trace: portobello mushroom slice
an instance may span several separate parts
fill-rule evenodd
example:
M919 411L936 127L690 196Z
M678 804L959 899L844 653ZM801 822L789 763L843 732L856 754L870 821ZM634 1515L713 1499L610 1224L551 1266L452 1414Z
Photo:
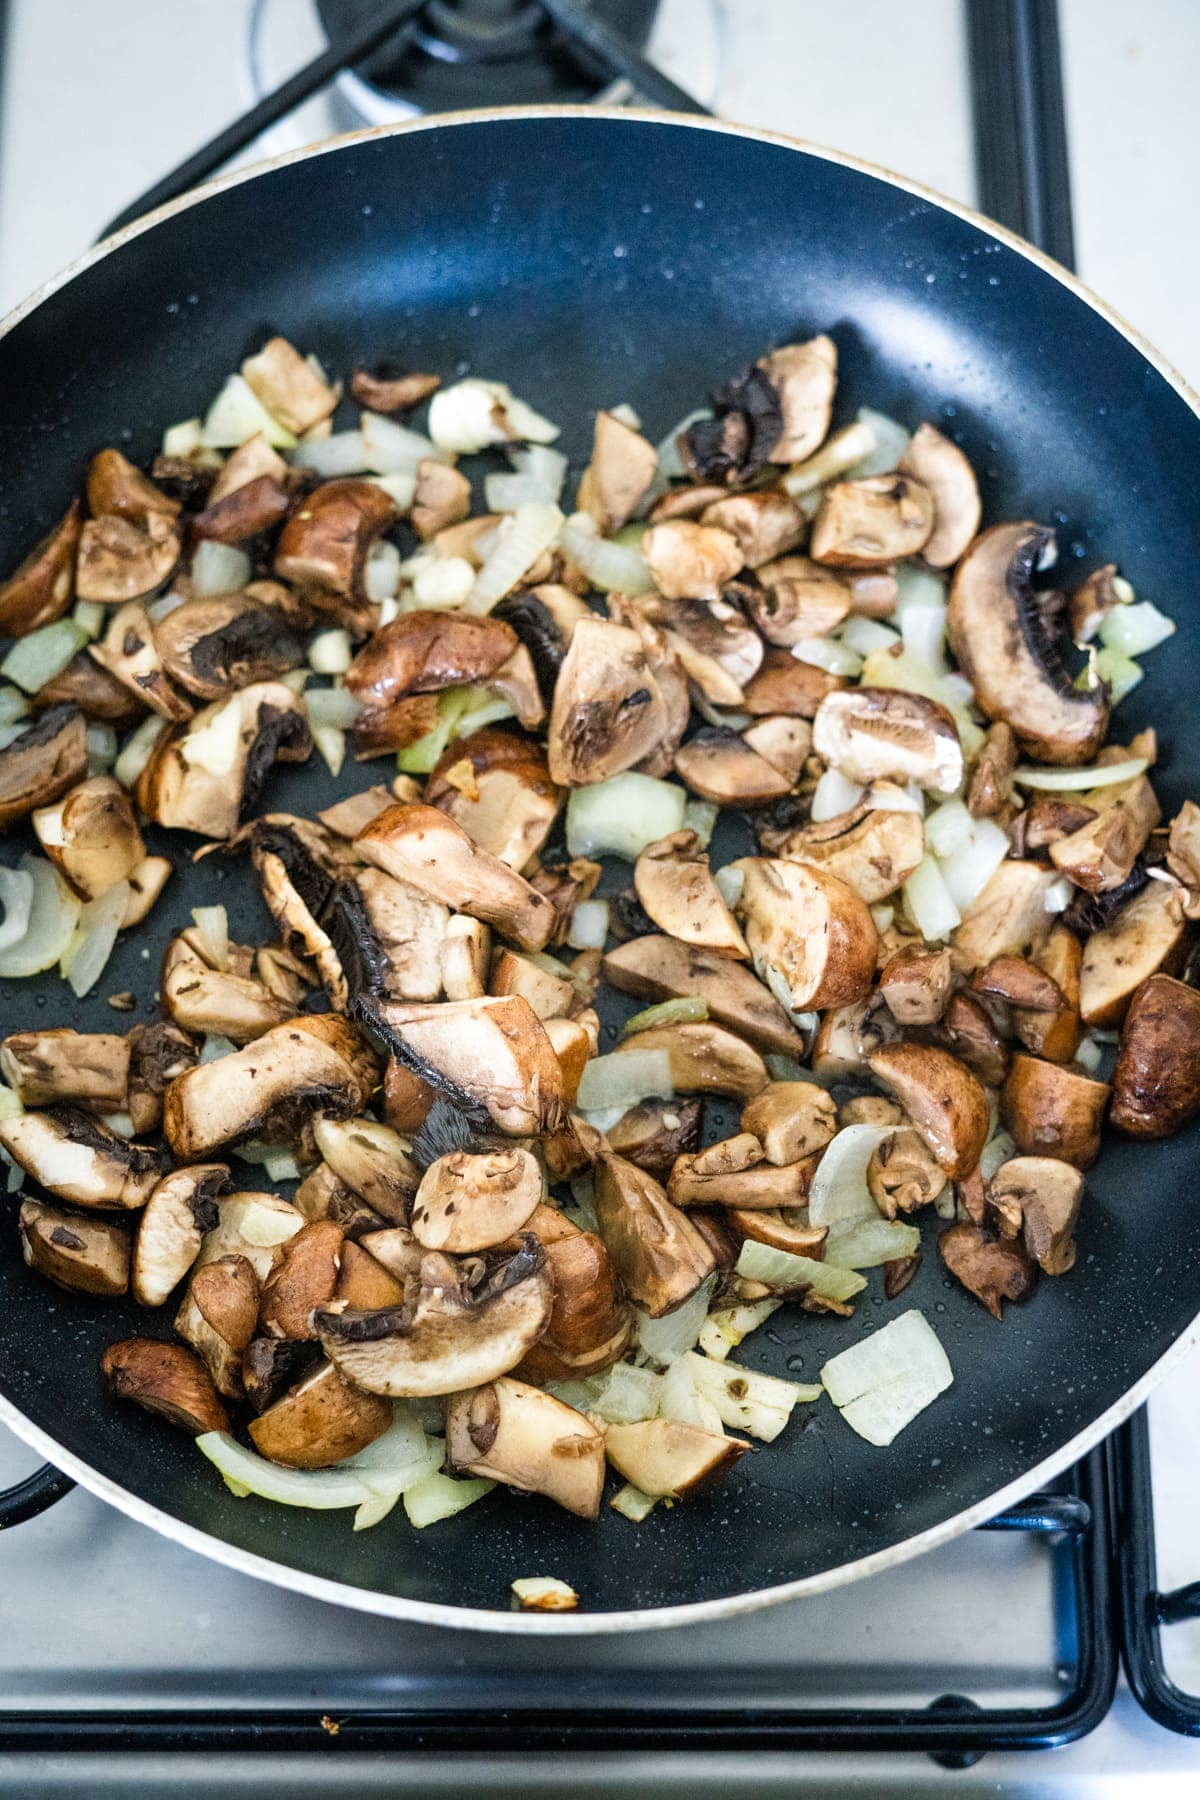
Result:
M861 784L877 781L913 782L930 793L945 795L957 793L963 782L963 754L954 720L946 708L923 696L885 688L859 687L828 695L822 702L813 721L813 748L826 764Z
M251 602L241 593L187 600L154 624L154 643L166 675L191 696L210 702L245 686L274 679L304 664L304 639L277 610Z
M556 681L548 728L548 766L551 780L559 786L578 786L603 781L648 759L668 740L674 746L682 732L673 730L672 713L642 635L630 627L591 616L577 623Z
M285 522L276 542L272 572L280 581L294 584L314 610L330 616L359 636L372 631L378 621L379 607L365 592L365 568L371 549L396 518L395 502L378 485L365 479L349 478L325 482L315 488Z
M506 731L486 728L450 745L435 767L426 786L425 802L447 813L481 849L521 875L544 847L564 798L561 791L551 780L544 752L539 744Z
M354 841L364 859L442 903L488 923L526 950L542 950L557 924L552 904L511 868L477 846L465 830L433 806L400 804L375 818Z
M122 1211L143 1206L164 1170L159 1150L137 1145L116 1134L90 1113L72 1107L58 1106L0 1121L0 1147L47 1192L74 1205L97 1210Z
M596 413L591 460L580 481L576 502L577 508L593 517L602 535L610 535L622 527L636 511L646 496L657 474L658 464L654 447L636 430L605 409Z
M770 984L777 983L794 1011L834 1008L864 999L872 987L878 948L878 933L866 902L847 884L822 869L779 859L747 857L732 865L745 877L737 905L756 970Z
M312 741L300 697L280 682L253 683L224 701L214 702L195 715L186 728L160 738L136 785L136 798L144 815L169 829L189 830L214 839L229 839L256 806L269 770L275 761L305 761L311 751Z
M19 1207L18 1226L22 1253L26 1265L59 1286L100 1297L112 1297L124 1294L129 1286L130 1242L128 1235L112 1222L63 1210L26 1198Z
M676 1157L699 1148L702 1119L702 1102L697 1100L669 1100L647 1099L628 1109L606 1135L608 1143L616 1154L656 1177L666 1177Z
M322 1469L358 1453L383 1434L392 1423L393 1409L385 1399L363 1391L345 1378L332 1363L325 1361L248 1423L248 1432L258 1452L273 1462L296 1469Z
M500 1481L523 1491L543 1494L576 1515L594 1520L598 1515L605 1470L604 1435L593 1422L562 1401L525 1382L506 1377L452 1397L447 1408L447 1466L457 1472Z
M738 732L726 728L708 727L697 732L675 751L674 770L692 792L719 805L753 808L769 804L788 795L791 791L794 779L759 752Z
M408 1068L471 1117L487 1116L505 1136L549 1136L561 1128L566 1116L560 1064L542 1025L526 1001L517 995L428 1005L357 999L354 1010Z
M604 1442L607 1459L617 1471L645 1493L675 1499L689 1499L707 1491L719 1483L751 1447L743 1440L724 1436L683 1421L661 1418L607 1427Z
M50 804L87 777L88 759L85 716L76 706L66 704L52 707L31 722L0 751L0 829L13 824L39 808Z
M101 1372L113 1396L138 1405L194 1436L209 1432L229 1430L229 1417L203 1361L189 1348L181 1344L160 1342L142 1338L129 1338L108 1346L101 1358Z
M1015 1055L1000 1099L1003 1120L1020 1150L1030 1156L1051 1157L1081 1169L1090 1168L1100 1153L1102 1123L1110 1095L1110 1084L1092 1078L1081 1069L1019 1053Z
M107 1033L84 1034L67 1027L9 1034L0 1044L0 1073L26 1108L66 1104L85 1105L101 1113L126 1110L130 1065L130 1044L125 1038Z
M766 1067L759 1053L730 1031L709 1021L657 1026L640 1031L616 1046L612 1054L661 1049L668 1054L672 1089L676 1092L723 1094L744 1100L762 1091L768 1080Z
M194 1348L206 1365L218 1391L229 1398L241 1398L243 1393L241 1370L242 1355L254 1334L258 1315L259 1291L255 1270L248 1258L236 1253L213 1258L194 1270L174 1322L177 1333Z
M138 601L130 601L119 608L112 616L103 640L89 646L89 653L95 661L154 712L170 722L176 723L190 719L194 711L191 702L177 691L167 677L155 640L154 629L144 606Z
M172 1024L158 1022L135 1027L128 1035L129 1061L127 1107L135 1136L142 1136L157 1129L162 1119L164 1094L169 1083L197 1064L199 1050L194 1041Z
M1103 744L1110 710L1105 687L1078 690L1065 670L1058 629L1050 623L1045 603L1030 583L1041 558L1053 543L1053 532L1027 520L993 527L978 537L959 563L951 590L947 621L950 643L986 717L1009 724L1023 753L1054 764L1086 764Z
M531 1234L523 1234L520 1249L506 1257L473 1258L458 1264L439 1252L428 1252L422 1259L412 1298L399 1308L367 1313L326 1308L314 1314L314 1325L324 1349L346 1379L367 1392L398 1397L449 1394L485 1385L516 1366L548 1326L553 1302L553 1284L544 1249Z
M1086 1024L1106 1030L1121 1025L1132 998L1145 980L1158 973L1174 976L1182 968L1193 933L1185 914L1183 891L1161 881L1150 881L1101 929L1094 931L1084 945L1080 973L1080 1015Z
M219 1218L217 1198L231 1189L229 1168L220 1162L182 1168L162 1177L156 1184L139 1219L132 1260L132 1293L139 1305L156 1306L162 1305L200 1256L205 1235L216 1228Z
M425 1248L459 1255L493 1248L525 1228L542 1198L542 1172L535 1158L525 1149L514 1146L475 1154L458 1151L438 1159L425 1170L411 1207L411 1228L416 1241Z
M219 1034L242 1046L295 1015L295 1006L276 998L262 983L250 977L210 966L185 933L171 940L164 955L160 978L160 990L163 1009L182 1030L200 1034Z
M982 509L978 486L971 464L960 448L930 423L924 421L914 433L898 466L901 473L912 476L930 492L934 505L934 527L922 550L922 559L932 568L944 570L958 561L978 533Z
M892 1092L948 1176L960 1181L976 1167L989 1133L990 1117L987 1097L979 1081L963 1063L938 1047L907 1043L883 1045L867 1059L872 1074Z
M837 482L826 488L811 532L810 553L814 560L834 567L875 569L918 554L932 537L935 521L935 502L928 488L908 474L890 473Z
M651 1002L696 995L707 1003L710 1019L731 1031L761 1052L797 1056L803 1052L804 1041L782 1006L750 970L739 963L706 950L688 947L669 937L648 935L632 939L604 955L603 978L616 990Z
M638 899L649 918L662 931L680 942L727 956L748 960L750 949L720 893L709 866L707 855L694 831L678 831L645 847L636 861L634 878Z
M328 1219L308 1222L284 1244L282 1256L263 1284L258 1315L258 1328L265 1337L306 1341L314 1336L310 1321L313 1310L329 1303L334 1297L341 1265L343 1233L339 1224Z
M892 791L882 783L852 809L829 820L780 832L767 829L761 835L765 847L774 849L786 860L822 871L852 889L868 907L893 895L918 866L924 853L924 826L920 813L876 803L889 798Z
M608 1151L597 1158L594 1175L595 1203L599 1232L613 1265L633 1303L654 1319L677 1310L716 1270L716 1258L704 1235L682 1210L670 1203L662 1186L646 1171Z
M119 881L127 880L145 859L145 848L127 792L112 776L99 775L79 783L58 800L35 811L32 823L41 846L71 887L85 901L97 898Z
M836 1103L827 1090L814 1082L800 1081L773 1081L743 1107L740 1120L742 1131L751 1134L759 1141L763 1155L768 1163L781 1167L794 1164L823 1150L838 1131Z
M1046 1275L1066 1274L1075 1263L1076 1249L1073 1235L1085 1186L1081 1171L1067 1162L1044 1156L1022 1156L1010 1159L996 1170L987 1186L987 1199L1002 1235L1009 1238L1022 1237L1025 1249Z
M54 529L36 545L11 576L0 585L0 633L20 637L56 621L64 615L72 601L76 557L83 521L81 503L75 499Z
M1038 1267L1020 1242L993 1237L982 1225L963 1221L950 1227L940 1235L938 1245L945 1266L967 1290L975 1296L996 1320L1002 1319L1002 1301L1020 1302L1028 1298L1037 1284Z
M1154 974L1137 989L1126 1013L1112 1084L1111 1124L1129 1136L1145 1140L1172 1136L1200 1112L1200 992L1164 974Z
M123 513L109 513L82 523L75 562L75 593L79 600L119 605L150 597L163 587L178 563L182 543L175 522L160 512L151 512L138 519Z
M609 1368L627 1349L633 1328L633 1315L620 1287L612 1261L601 1238L591 1232L574 1231L549 1241L542 1239L553 1278L554 1300L549 1326L518 1367L520 1375L543 1386L552 1381L583 1379Z
M317 1112L350 1118L364 1111L374 1086L374 1074L360 1041L349 1025L332 1015L302 1017L271 1028L254 1042L211 1063L188 1070L171 1083L164 1101L164 1133L175 1156L184 1161L201 1161L220 1148L253 1139L271 1143L293 1144Z

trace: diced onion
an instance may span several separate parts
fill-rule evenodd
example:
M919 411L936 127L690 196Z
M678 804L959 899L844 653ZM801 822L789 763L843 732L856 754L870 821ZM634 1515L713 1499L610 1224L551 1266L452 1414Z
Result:
M904 883L902 890L909 915L926 942L935 943L947 937L960 923L961 915L936 859L926 854Z
M568 457L542 444L535 444L528 447L510 449L508 456L514 471L492 473L484 478L485 504L488 512L506 512L525 504L557 505L568 470Z
M890 1444L899 1432L954 1382L947 1354L922 1313L914 1308L861 1339L826 1363L821 1371L822 1382L847 1423L868 1442L881 1447Z
M129 904L130 894L129 882L122 880L85 905L80 914L76 932L61 958L61 970L76 996L82 997L89 992L101 975L113 950Z
M117 757L113 770L116 779L129 790L135 785L150 757L158 740L169 727L166 720L155 714L150 714L129 736Z
M374 475L366 477L370 482L381 489L391 498L399 513L404 514L410 510L415 496L416 482L416 473L402 472Z
M712 834L718 819L720 808L714 803L690 798L685 805L683 823L683 828L694 832L699 840L701 847L707 849L711 841Z
M772 1442L784 1429L797 1403L813 1403L822 1397L824 1390L820 1384L796 1384L740 1365L692 1353L685 1360L695 1389L713 1406L722 1424L765 1442Z
M233 592L242 588L250 581L253 571L252 559L245 551L233 546L206 539L197 545L192 558L191 569L192 588L196 598Z
M107 616L104 606L97 602L79 601L74 608L71 616L75 624L91 639L98 637L104 629Z
M1099 625L1098 636L1105 647L1129 658L1135 658L1158 646L1176 631L1175 622L1148 601L1133 605L1123 605L1109 612Z
M810 809L810 817L813 823L821 823L835 818L857 806L865 791L864 787L850 780L836 768L827 768L820 777L813 792Z
M363 435L360 430L346 430L333 433L324 439L308 440L298 445L291 459L294 466L311 470L323 480L347 478L363 473L370 467Z
M659 1416L663 1378L650 1368L619 1361L603 1373L583 1379L547 1383L547 1392L579 1411L596 1413L608 1424L634 1423Z
M973 821L972 839L968 848L959 852L940 866L945 887L953 904L960 912L966 909L983 890L996 870L1008 855L1011 847L1007 832L993 820L985 818Z
M368 599L378 603L397 595L400 584L401 559L398 547L388 539L382 539L373 546L366 561L363 577L365 591ZM347 660L344 666L349 667L349 643L347 635ZM318 672L334 673L342 670L325 670Z
M668 1366L663 1376L659 1416L695 1425L716 1435L724 1435L721 1417L713 1403L698 1388L693 1378L689 1360L692 1353L688 1352L675 1358Z
M0 727L11 725L29 715L30 708L28 699L19 689L10 686L0 689Z
M443 1452L440 1445L430 1443L413 1419L397 1407L397 1422L366 1450L330 1468L315 1470L290 1469L269 1461L222 1432L201 1434L196 1440L197 1448L218 1468L232 1492L242 1498L251 1493L279 1504L325 1510L356 1506L397 1498L432 1473Z
M495 543L487 555L465 605L468 613L485 614L516 585L542 555L556 543L563 524L563 516L556 505L523 505L506 517L497 530Z
M780 1250L748 1238L743 1242L734 1271L743 1277L779 1290L801 1289L838 1302L848 1301L866 1286L866 1279L855 1271Z
M682 1305L663 1317L655 1319L635 1308L635 1339L640 1349L650 1361L665 1368L696 1346L718 1277L714 1275L708 1278Z
M1095 1074L1101 1064L1103 1057L1103 1048L1097 1040L1089 1035L1083 1038L1077 1047L1074 1060L1090 1074Z
M1143 756L1112 763L1083 767L1058 767L1018 766L1013 773L1013 781L1024 788L1057 791L1085 791L1130 780L1145 772L1149 765L1149 760Z
M867 1187L867 1170L875 1149L899 1128L891 1125L881 1126L862 1123L846 1126L836 1134L827 1147L814 1174L809 1195L809 1218L812 1226L826 1226L863 1217L879 1217L878 1208Z
M650 591L654 584L644 557L636 547L600 537L596 534L593 522L585 515L575 514L564 523L560 535L560 547L579 567L593 586L607 592L619 592L635 596Z
M748 1336L777 1311L783 1303L779 1298L772 1296L757 1301L745 1302L715 1310L708 1315L701 1330L699 1346L711 1358L721 1361Z
M745 881L745 871L734 864L727 864L715 871L714 880L719 893L726 906L732 909L740 903Z
M17 869L0 867L0 902L3 906L3 919L0 923L0 952L8 951L21 942L29 927L35 892L34 878L28 867Z
M889 904L875 904L870 909L872 918L877 930L881 935L890 929L894 921L895 915L895 907Z
M21 1116L25 1110L18 1094L4 1084L0 1084L0 1121L4 1121ZM19 1171L22 1176L24 1171Z
M975 823L963 802L958 799L951 799L942 803L928 815L925 825L925 839L928 849L940 859L949 858L968 849L972 843Z
M195 724L184 736L179 747L182 758L189 766L200 769L217 779L230 775L236 763L241 745L242 713L240 699L235 694L231 699L215 707L203 724Z
M1049 913L1057 914L1065 911L1071 903L1075 891L1074 886L1068 878L1064 876L1055 880L1047 887L1044 897L1045 910Z
M107 772L112 766L118 753L118 742L115 728L110 725L91 724L87 727L86 736L89 776Z
M584 1067L577 1095L577 1105L587 1113L615 1106L627 1109L650 1097L668 1098L674 1093L669 1051L658 1049L642 1050L637 1047L590 1059Z
M853 466L854 478L890 472L897 468L910 443L910 432L896 420L885 414L866 406L859 408L856 418L859 423L868 427L874 437L874 449Z
M202 446L214 449L233 449L261 433L269 444L278 449L295 447L297 441L294 435L268 412L240 373L231 375L210 406L202 427Z
M203 1040L199 1060L200 1065L205 1065L233 1052L237 1048L230 1039L219 1034L206 1034Z
M413 578L413 594L423 608L452 608L462 606L470 598L476 582L476 572L473 566L465 557L434 557L423 565Z
M290 1152L280 1149L265 1157L263 1165L269 1178L274 1182L300 1180L300 1169L294 1157Z
M223 904L193 908L191 915L200 939L204 956L213 969L223 971L228 969L229 938L228 915Z
M81 911L80 903L48 860L25 855L19 869L31 877L33 886L27 927L21 938L10 947L0 950L0 977L24 978L47 970L62 958L71 942Z
M1096 654L1093 665L1096 676L1109 685L1111 692L1111 704L1116 707L1143 679L1144 671L1137 662L1113 648L1105 647Z
M366 467L379 475L415 473L420 463L426 460L440 461L444 459L430 438L386 416L366 411L361 416L361 431Z
M313 743L332 775L336 777L344 763L346 751L346 740L344 732L339 728L327 725L312 725Z
M610 909L607 900L593 900L578 902L573 911L566 941L571 948L580 949L603 948L608 936Z
M861 414L857 420L831 434L814 454L802 462L793 465L784 476L782 485L792 498L799 499L860 465L876 451L876 432Z
M656 1003L629 1017L622 1026L622 1035L628 1036L660 1026L704 1021L708 1016L708 1003L701 996L683 996Z
M188 459L204 448L203 424L201 419L197 416L168 427L164 432L161 442L161 452L163 456L184 459Z
M948 672L944 651L947 609L943 600L930 603L911 601L897 608L897 613L905 650L914 660L928 669L939 678L947 678Z
M902 641L899 633L889 626L874 619L852 615L839 629L838 635L841 641L863 658L878 650L889 650Z
M430 435L440 450L458 454L473 454L490 446L518 440L530 443L549 443L559 436L559 429L518 398L503 383L470 377L437 391L431 400L428 417Z
M985 1181L990 1180L1002 1164L1014 1157L1017 1153L1017 1147L1012 1137L1005 1131L999 1131L986 1142L980 1158L980 1173Z
M625 1483L613 1496L609 1502L610 1508L633 1522L641 1523L650 1514L658 1503L661 1497L648 1495L631 1483Z
M840 1266L857 1269L876 1267L890 1260L902 1258L915 1254L920 1248L920 1234L916 1227L882 1217L870 1218L865 1217L836 1224L829 1231L824 1248L827 1259Z
M87 635L73 619L66 618L46 626L19 639L12 645L0 666L0 674L28 694L35 694L40 688L60 674L87 641Z
M495 1485L493 1481L481 1478L459 1479L434 1471L405 1489L402 1497L404 1508L410 1524L418 1530L455 1515L490 1493Z
M567 849L571 858L613 854L633 862L650 843L681 829L688 794L682 786L629 770L602 782L572 789L568 802L566 820Z
M693 424L714 417L711 408L703 407L694 410L686 415L675 424L658 445L656 451L660 475L668 480L675 480L684 476L686 471L679 447L680 440Z

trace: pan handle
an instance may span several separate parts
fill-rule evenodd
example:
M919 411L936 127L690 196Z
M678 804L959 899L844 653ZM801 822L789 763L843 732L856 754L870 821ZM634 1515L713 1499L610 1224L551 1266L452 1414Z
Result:
M18 1525L41 1514L72 1490L76 1486L75 1481L47 1462L23 1480L0 1492L0 1530Z

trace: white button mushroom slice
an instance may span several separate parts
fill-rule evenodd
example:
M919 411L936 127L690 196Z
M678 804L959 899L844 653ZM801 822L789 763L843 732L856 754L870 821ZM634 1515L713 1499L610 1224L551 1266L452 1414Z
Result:
M376 941L385 966L384 987L388 996L401 1000L424 1001L436 999L441 991L443 947L450 918L448 907L416 886L373 867L360 868L353 883L361 897L366 920Z
M912 1043L899 1043L882 1046L867 1058L871 1073L893 1093L950 1179L962 1180L976 1168L990 1129L990 1112L986 1093L977 1079L962 1062L937 1047Z
M113 777L100 775L80 783L52 805L33 812L33 828L47 854L73 888L85 901L97 898L119 881L125 881L145 857L145 848L127 793Z
M879 937L866 902L847 884L821 869L777 859L748 857L735 864L745 876L738 908L756 968L764 980L777 981L791 1008L798 1011L839 1007L865 998L873 982Z
M304 639L295 627L272 606L254 603L244 592L186 600L153 624L154 643L166 675L189 694L208 703L252 682L275 679L304 664Z
M450 1001L470 1000L482 997L487 991L487 978L491 960L491 931L483 922L460 914L451 914L441 948L441 982L446 999Z
M107 1033L85 1034L66 1027L9 1034L0 1044L0 1073L27 1108L66 1103L84 1104L100 1112L125 1110L130 1068L130 1047L127 1039Z
M553 1287L544 1252L536 1239L526 1233L517 1252L503 1258L490 1257L482 1274L476 1259L457 1264L439 1252L427 1252L422 1260L413 1298L401 1308L367 1313L326 1308L314 1314L314 1326L327 1354L349 1381L369 1392L399 1397L447 1394L484 1385L514 1367L545 1330L553 1303Z
M49 1193L79 1206L101 1210L131 1210L143 1205L162 1173L163 1163L159 1151L129 1142L87 1112L69 1107L57 1107L0 1121L0 1148Z
M901 1025L932 1025L940 1020L950 996L953 972L949 950L930 950L916 943L903 946L889 957L879 974L879 990L895 1020Z
M762 1147L752 1134L744 1134L755 1148L754 1162L744 1167L721 1167L714 1154L729 1147L718 1143L701 1152L676 1158L666 1187L669 1200L678 1206L715 1205L749 1211L771 1211L805 1205L820 1156L816 1152L784 1166L761 1160ZM741 1139L727 1141L735 1146Z
M691 792L717 804L738 807L758 807L786 797L791 791L794 778L764 756L736 731L715 727L706 727L697 732L675 752L674 771L683 780Z
M804 1041L782 1006L749 969L731 959L681 944L675 939L657 935L647 935L624 943L604 956L604 980L619 991L652 1002L695 995L705 1001L712 1021L729 1029L761 1052L797 1056L803 1051Z
M771 645L790 648L805 639L823 637L838 627L853 610L853 593L848 581L832 569L801 555L786 555L757 568L758 582L743 581L738 589L745 608L764 639Z
M759 360L757 368L766 375L775 393L780 411L779 435L767 455L771 463L797 463L814 454L827 435L837 383L838 355L834 341L823 333L801 343L782 346Z
M743 556L737 540L729 531L676 519L652 526L643 535L640 548L657 589L667 599L714 600L719 598L723 588L743 567Z
M363 1013L410 1068L437 1087L476 1107L483 1106L501 1131L510 1136L541 1136L559 1130L565 1118L561 1067L542 1026L525 1000L515 995L432 1005L380 1002Z
M927 543L933 531L935 516L933 497L923 485L910 476L892 473L839 482L826 489L812 529L809 548L813 560L836 567L873 568L917 555Z
M481 849L521 874L542 849L556 819L564 795L550 779L545 755L538 744L505 731L485 728L455 743L443 756L430 777L425 796L427 803L438 807L463 828ZM458 786L448 776L458 770Z
M269 413L291 432L299 434L307 431L332 414L338 402L338 392L290 342L280 335L269 339L260 351L241 362L241 374L252 391Z
M641 635L629 627L594 617L578 621L556 682L548 730L549 772L554 783L569 786L592 784L634 767L654 752L669 733L670 721L668 706Z
M554 958L543 955L536 960L500 946L493 956L487 990L493 995L519 995L527 1001L537 1017L543 1021L567 1016L574 1003L577 994L566 965L558 964Z
M984 1227L973 1222L964 1221L953 1225L939 1236L938 1249L946 1268L999 1321L1002 1317L1004 1300L1019 1302L1027 1299L1037 1285L1039 1269L1020 1241L997 1237Z
M951 646L984 714L1011 725L1023 753L1053 764L1085 764L1095 755L1106 734L1109 711L1105 688L1076 689L1047 658L1047 632L1043 599L1032 589L1031 578L1043 555L1054 540L1052 532L1029 521L995 526L978 537L957 567L946 620Z
M942 569L955 564L967 549L978 531L981 515L981 499L972 466L961 449L935 427L927 422L920 424L898 465L901 472L915 477L931 493L934 502L935 526L922 551L923 559L931 568Z
M1106 1030L1120 1025L1132 998L1141 983L1157 973L1175 974L1181 965L1188 936L1188 921L1184 908L1184 890L1154 880L1123 907L1110 924L1092 933L1084 945L1080 978L1080 1011L1085 1024Z
M560 1400L524 1382L505 1377L471 1392L456 1394L447 1408L447 1466L455 1471L495 1479L522 1490L544 1494L579 1517L597 1518L605 1470L604 1435L591 1420Z
M412 1159L410 1141L386 1126L365 1118L341 1119L318 1114L313 1121L313 1137L324 1160L334 1176L384 1219L407 1225L409 1206L421 1179L419 1167Z
M668 1200L662 1187L650 1174L620 1156L601 1154L595 1169L595 1200L599 1229L611 1260L634 1304L654 1320L681 1308L714 1272L716 1263L713 1251L696 1226Z
M514 1147L474 1154L458 1151L438 1159L425 1170L411 1208L411 1228L416 1239L425 1248L459 1254L492 1248L525 1228L542 1198L543 1183L540 1167L530 1152Z
M943 794L957 793L963 782L963 754L955 722L947 709L922 696L889 689L859 688L830 694L822 701L813 723L813 750L827 764L857 782L889 781L914 782L927 791Z
M604 1440L606 1457L615 1469L644 1493L678 1499L687 1499L715 1487L750 1448L745 1442L709 1431L684 1421L663 1418L624 1425L608 1425Z
M869 1074L868 1059L881 1045L894 1041L899 1035L899 1028L889 1011L876 994L869 999L824 1012L810 1055L813 1074L822 1081L832 1082Z
M634 880L639 901L650 918L664 933L684 943L733 957L749 959L749 949L718 889L696 833L684 830L661 839L642 850L635 867Z
M810 662L802 661L785 648L773 647L765 652L761 668L745 688L742 703L745 711L753 717L780 715L812 719L827 694L846 688L848 676L830 673Z
M126 1293L129 1281L130 1239L117 1225L45 1205L27 1198L20 1207L18 1222L22 1254L27 1266L62 1287L102 1297L112 1297Z
M1077 887L1089 892L1109 892L1127 880L1154 827L1160 822L1161 811L1151 783L1144 774L1097 791L1090 799L1102 807L1093 818L1049 845L1051 863Z
M206 1164L177 1170L158 1181L139 1219L132 1260L132 1292L139 1305L154 1306L162 1305L200 1256L204 1236L218 1225L217 1197L230 1187L229 1169L223 1164Z
M636 430L609 411L599 410L596 416L591 460L580 481L576 503L578 509L592 517L603 534L611 534L620 529L636 511L650 489L658 470L657 456L652 445Z
M171 829L192 830L206 837L225 839L233 836L242 817L255 806L273 761L303 761L311 751L311 736L304 716L302 699L281 682L254 683L225 701L212 703L193 718L186 730L160 736L138 778L135 791L139 807L148 818Z
M552 934L557 920L550 902L507 866L477 847L466 832L434 807L398 805L374 819L354 841L364 859L446 905L484 920L526 950L542 950Z
M709 1021L653 1026L637 1032L614 1048L612 1056L619 1057L663 1051L668 1056L671 1085L673 1092L725 1094L744 1099L761 1091L768 1079L765 1064L758 1052L730 1031Z

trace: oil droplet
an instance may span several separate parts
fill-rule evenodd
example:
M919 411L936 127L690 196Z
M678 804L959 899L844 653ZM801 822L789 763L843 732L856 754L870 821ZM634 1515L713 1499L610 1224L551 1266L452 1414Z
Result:
M786 1366L790 1372L799 1372L804 1366L805 1359L802 1354L792 1354L786 1360Z

